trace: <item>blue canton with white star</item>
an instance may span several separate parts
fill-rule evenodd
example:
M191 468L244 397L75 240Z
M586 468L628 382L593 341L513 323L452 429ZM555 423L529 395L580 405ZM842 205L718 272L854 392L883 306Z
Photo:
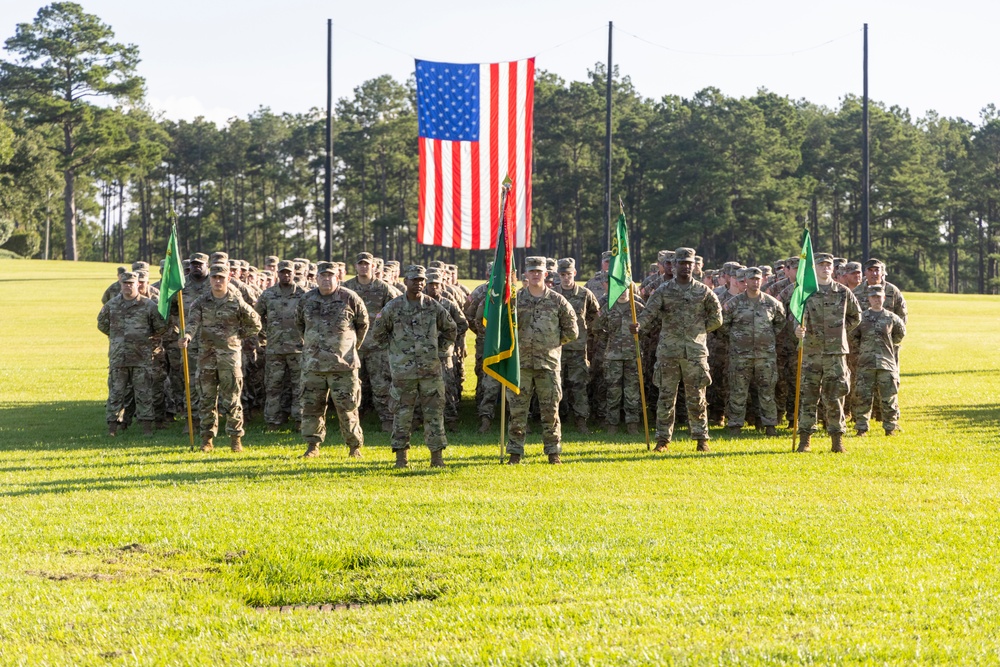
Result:
M480 121L479 115L480 97L479 64L454 64L417 60L416 65L417 96L419 136L432 139L456 141L479 141Z

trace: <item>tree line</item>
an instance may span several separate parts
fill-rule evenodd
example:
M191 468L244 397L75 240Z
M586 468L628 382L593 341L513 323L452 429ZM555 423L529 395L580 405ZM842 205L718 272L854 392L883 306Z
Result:
M113 29L72 2L58 2L40 9L34 21L17 25L0 66L0 245L21 256L126 262L135 258L159 261L175 219L184 251L223 249L260 264L266 255L321 257L323 251L325 110L278 114L265 107L220 126L203 118L176 121L160 117L145 105L137 46L115 43ZM861 257L861 99L847 94L834 109L760 89L754 96L736 98L710 87L687 97L644 98L618 70L612 71L613 109L612 192L623 200L639 276L661 247L695 246L710 267L732 259L748 263L770 262L796 253L802 226L810 227L815 248L853 259ZM887 261L893 278L903 289L960 293L997 293L1000 286L997 240L1000 205L1000 112L989 104L976 122L930 114L914 119L905 108L870 103L872 255ZM479 276L492 253L427 247L416 243L418 179L415 84L385 75L365 82L336 104L334 119L333 255L347 261L362 248L405 262L444 258ZM535 106L532 247L523 253L578 257L588 277L604 248L604 96L608 72L598 63L585 81L568 81L540 69L535 80Z

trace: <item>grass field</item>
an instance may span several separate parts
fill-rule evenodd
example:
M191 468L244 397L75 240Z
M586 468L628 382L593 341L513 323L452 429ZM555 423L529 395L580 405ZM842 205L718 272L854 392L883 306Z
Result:
M303 461L304 445L294 433L265 434L259 421L249 426L245 454L190 452L179 425L146 439L131 430L113 442L105 436L106 340L95 328L100 296L114 275L114 265L0 260L0 665L477 664L995 664L1000 662L1000 484L997 390L1000 377L1000 298L909 294L910 333L903 347L902 436L845 439L847 455L831 455L824 437L812 454L792 455L790 439L730 438L713 432L712 453L698 456L683 438L669 455L652 456L637 441L565 433L563 466L545 466L538 431L529 436L527 466L500 467L496 437L477 435L471 408L447 452L448 469L430 471L427 448L414 446L410 471L392 471L388 439L369 420L364 460L349 462L333 428L322 458ZM350 609L271 611L256 606L358 604Z

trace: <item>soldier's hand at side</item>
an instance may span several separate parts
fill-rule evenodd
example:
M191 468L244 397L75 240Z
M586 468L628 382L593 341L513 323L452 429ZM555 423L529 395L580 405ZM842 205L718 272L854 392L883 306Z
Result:
M806 328L801 325L797 325L795 331L795 336L801 340L805 338L806 332Z
M187 335L185 335L179 339L178 343L178 347L183 348L187 348L190 340L190 337Z
M633 323L629 327L632 334L638 334L639 332L639 324L637 323Z

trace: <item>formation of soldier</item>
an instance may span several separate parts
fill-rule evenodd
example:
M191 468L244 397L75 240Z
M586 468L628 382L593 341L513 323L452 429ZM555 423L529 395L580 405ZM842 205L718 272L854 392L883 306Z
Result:
M803 323L794 322L789 311L800 258L792 257L760 268L729 261L717 270L707 270L693 248L663 249L635 292L635 324L628 294L608 304L608 253L602 254L600 271L581 285L574 258L527 257L516 297L521 374L520 393L506 392L511 411L506 447L510 464L521 463L531 416L537 417L549 463L561 463L562 419L569 419L581 435L600 425L612 436L623 422L629 435L638 435L642 408L634 338L638 336L650 423L655 423L656 452L668 451L676 423L686 424L698 451L709 451L710 426L726 426L733 437L749 427L774 437L782 424L793 425L798 346L803 357L798 425L799 451L809 451L818 424L824 424L835 452L843 452L848 419L853 419L857 437L866 435L874 418L890 437L899 431L899 347L905 334L906 304L900 289L886 280L886 264L874 258L862 265L822 253L815 255L819 291L806 300ZM184 261L185 287L171 302L168 319L157 310L158 284L149 284L149 265L141 261L119 269L119 278L105 291L97 328L109 336L108 433L113 437L135 420L147 434L168 426L185 411L181 349L189 349L193 422L204 451L212 451L223 416L232 451L242 452L245 420L261 411L269 432L292 428L303 435L307 458L318 456L326 435L327 407L332 404L349 457L360 458L365 439L360 418L371 411L391 438L397 467L407 467L411 433L422 425L433 466L443 466L448 432L456 432L463 386L466 331L475 334L476 409L481 434L493 431L502 385L482 371L486 283L470 291L459 283L457 267L440 262L406 268L363 251L356 256L351 280L345 263L268 257L260 270L223 252L193 254ZM183 298L186 322L181 332L179 296Z

